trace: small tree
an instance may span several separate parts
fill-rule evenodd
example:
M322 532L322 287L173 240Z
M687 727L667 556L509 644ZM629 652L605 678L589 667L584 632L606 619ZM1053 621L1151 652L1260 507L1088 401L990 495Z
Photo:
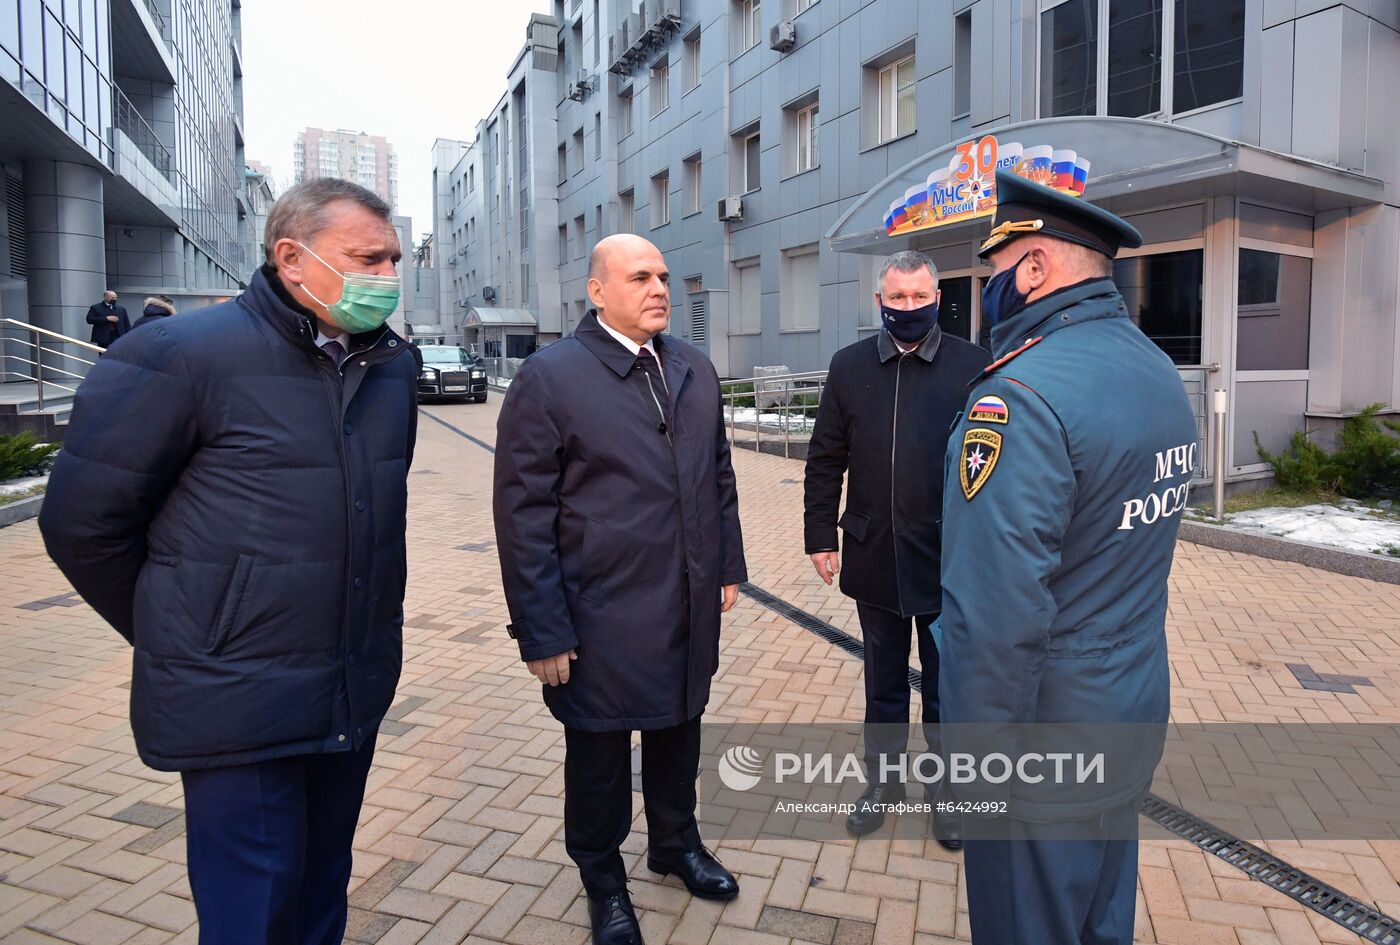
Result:
M1324 491L1350 497L1400 494L1400 435L1400 423L1390 419L1381 420L1376 416L1382 404L1369 405L1359 415L1344 422L1338 451L1330 454L1308 438L1308 432L1295 431L1287 451L1275 455L1264 449L1255 431L1254 438L1259 457L1272 467L1277 487L1292 492Z
M0 481L6 480L28 475L42 475L52 463L53 455L61 448L56 444L40 444L32 433L22 433L14 436L0 436Z

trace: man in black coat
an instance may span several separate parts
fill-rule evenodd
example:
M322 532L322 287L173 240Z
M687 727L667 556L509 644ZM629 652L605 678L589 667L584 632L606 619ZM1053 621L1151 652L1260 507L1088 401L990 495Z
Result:
M131 327L126 309L117 303L117 292L107 289L103 294L103 300L90 306L85 320L92 326L90 343L106 348L110 346L116 339L129 331Z
M134 646L131 718L138 753L149 766L183 775L190 880L203 945L329 945L342 941L353 836L380 722L392 701L400 671L405 580L406 479L416 435L416 360L413 347L382 325L396 304L398 242L389 207L374 194L345 180L319 179L291 188L273 208L266 227L267 260L241 296L188 317L160 320L118 340L77 391L71 427L51 476L40 525L49 553L83 598Z
M677 875L696 896L727 900L738 894L737 881L702 845L695 818L700 722L719 657L720 614L733 606L746 575L735 486L715 369L701 351L663 332L670 314L669 275L659 250L642 238L623 234L599 242L590 261L589 296L597 307L570 337L533 353L514 378L499 416L493 513L512 636L531 672L544 684L545 703L565 727L565 844L587 892L595 942L604 945L641 942L620 850L631 821L630 736L642 732L642 782L649 837L648 868Z
M839 351L832 360L809 447L805 478L805 544L817 573L829 585L838 573L842 592L856 600L864 646L867 788L846 824L857 836L877 830L884 822L883 806L904 800L904 782L884 775L882 756L893 765L906 749L910 706L908 668L913 620L922 673L922 719L926 742L936 751L939 745L938 652L928 628L939 612L943 467L949 431L965 401L968 384L990 361L983 349L943 333L937 323L939 294L935 264L920 252L901 252L889 258L881 271L877 299L881 307L883 331ZM931 824L935 837L949 850L962 847L957 816L934 814ZM843 478L849 471L849 491L845 511L838 519ZM845 532L843 567L838 553L837 527Z

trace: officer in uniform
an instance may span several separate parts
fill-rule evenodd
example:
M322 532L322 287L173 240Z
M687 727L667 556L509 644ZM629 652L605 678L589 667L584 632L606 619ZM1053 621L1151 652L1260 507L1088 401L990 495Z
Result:
M1165 623L1168 579L1182 509L1186 506L1197 453L1197 431L1187 396L1170 359L1135 326L1111 275L1117 249L1142 245L1134 227L1107 211L1007 172L997 172L998 207L991 234L978 253L995 267L982 295L982 317L991 323L994 362L971 384L967 408L950 437L946 473L942 589L940 694L945 728L976 722L1016 729L1023 723L1166 725L1170 705ZM973 826L965 816L967 891L975 945L1106 945L1133 942L1138 813L1161 749L1158 742L1141 751L1131 776L1112 778L1087 812L1083 801L1030 800L1033 789L1011 780L1006 814Z

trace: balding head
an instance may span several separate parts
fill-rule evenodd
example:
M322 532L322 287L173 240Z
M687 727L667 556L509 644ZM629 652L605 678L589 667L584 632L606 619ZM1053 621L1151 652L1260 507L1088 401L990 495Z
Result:
M669 274L660 250L648 240L632 234L616 234L597 242L590 257L588 293L602 320L616 331L641 344L665 329L670 313Z

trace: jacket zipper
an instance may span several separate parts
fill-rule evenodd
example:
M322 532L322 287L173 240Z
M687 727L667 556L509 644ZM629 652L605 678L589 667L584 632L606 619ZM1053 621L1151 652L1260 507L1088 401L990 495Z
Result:
M344 534L346 557L344 576L344 600L341 631L341 659L344 672L347 715L345 733L339 733L347 750L352 750L355 721L347 662L350 655L349 627L353 593L351 557L353 553L352 514L353 505L347 455L344 442L345 407L342 386L339 397L328 373L319 367L332 406L333 430L340 460L345 506L345 525ZM321 356L339 378L343 378L343 369L330 363L329 356L322 351ZM367 354L375 348L385 335L381 334L374 344L356 355ZM348 353L342 364L351 358Z
M900 589L898 557L898 540L896 528L895 482L896 470L897 436L900 384L905 356L902 352L897 362L894 404L892 415L891 444L891 461L890 466L891 478L890 501L892 546L895 566L894 570L896 601L901 617L903 613L902 593Z

